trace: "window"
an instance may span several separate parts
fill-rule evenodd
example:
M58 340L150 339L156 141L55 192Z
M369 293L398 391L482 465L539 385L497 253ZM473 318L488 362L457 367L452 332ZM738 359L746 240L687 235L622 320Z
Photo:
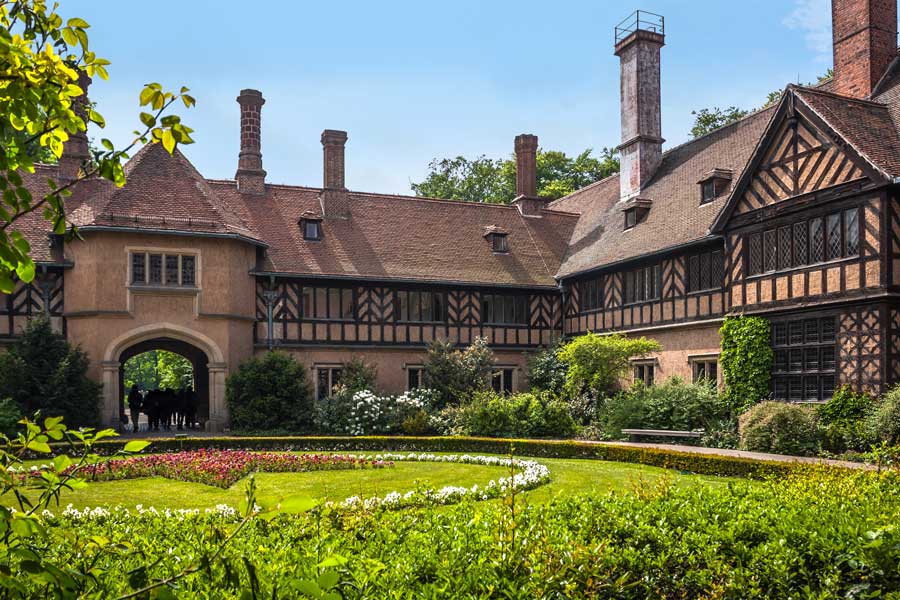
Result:
M835 385L836 344L836 317L828 317L778 322L772 324L772 343L774 352L773 377L773 397L778 400L785 400L794 402L805 401L826 401L833 396Z
M412 291L401 290L396 292L396 308L399 322L447 322L447 305L444 292Z
M717 384L718 378L718 358L698 358L691 360L692 372L692 380L695 384L700 381L710 381Z
M321 221L312 219L304 219L300 222L302 223L303 236L305 240L321 240Z
M490 235L490 240L493 252L502 253L508 253L508 245L507 234L494 233Z
M624 229L629 229L634 227L637 223L637 208L632 208L628 209L624 212Z
M595 310L603 308L603 287L601 279L596 279L579 282L579 304L581 312Z
M424 367L420 366L407 366L407 390L409 391L422 388L424 387L423 382Z
M527 325L529 321L527 295L482 294L482 321L487 324L502 325Z
M171 287L196 287L196 256L192 255L139 252L130 252L130 264L131 268L130 281L132 285L147 285Z
M317 400L330 396L334 388L340 383L343 367L341 366L316 366L316 387L315 392Z
M309 287L303 286L301 296L301 313L304 319L310 320L314 319L331 320L355 320L355 302L352 288Z
M746 238L748 274L754 275L770 271L783 270L834 260L858 256L860 228L859 209L855 208L830 214L825 217L819 217L751 234Z
M513 386L514 368L505 368L496 368L492 370L492 386L495 392L505 394L513 394Z
M636 382L640 381L649 386L653 385L654 379L655 363L634 363L634 374L633 381Z
M724 254L722 250L717 250L688 257L687 262L688 266L687 289L688 293L722 288L724 279Z
M701 183L701 204L709 202L713 200L716 196L716 183L714 179L710 179Z
M626 304L657 300L660 298L661 290L661 269L659 264L640 268L623 274Z

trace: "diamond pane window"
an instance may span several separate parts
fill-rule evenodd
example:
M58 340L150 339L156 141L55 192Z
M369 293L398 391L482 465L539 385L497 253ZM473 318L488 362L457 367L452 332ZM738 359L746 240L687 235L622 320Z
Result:
M188 287L192 287L196 285L196 260L194 256L185 255L181 257L182 265L182 285Z
M828 215L826 223L827 231L826 238L827 236L826 256L827 260L836 259L842 257L841 221L841 213L837 213Z
M787 269L792 267L791 228L789 225L778 229L778 252L779 256L778 261L778 265L779 269Z
M149 254L149 283L158 285L162 283L163 259L162 255L158 254Z
M179 285L179 255L165 255L165 285L170 286L175 286Z
M764 232L764 246L765 260L764 271L772 271L777 270L777 240L775 230L768 230Z
M793 225L793 252L795 266L807 265L807 251L808 227L806 222L800 222Z
M810 245L809 256L809 263L814 264L825 260L824 231L824 224L822 218L817 218L810 221L809 230L809 241Z
M859 209L851 209L844 212L844 226L845 230L844 235L846 247L845 250L845 256L855 256L859 254Z
M145 283L146 279L146 271L145 267L146 255L143 253L134 253L131 257L132 274L131 281L132 283L141 284Z

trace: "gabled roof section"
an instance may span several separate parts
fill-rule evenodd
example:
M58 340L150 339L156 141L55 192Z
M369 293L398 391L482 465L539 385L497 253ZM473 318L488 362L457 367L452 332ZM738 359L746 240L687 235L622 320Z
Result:
M312 243L304 239L297 221L308 212L321 214L322 189L267 184L265 196L240 195L233 181L211 181L210 186L269 246L263 271L288 275L380 280L392 280L528 287L556 287L554 279L578 216L556 211L542 210L541 218L523 217L517 207L355 192L348 192L349 218L323 218L321 226L321 240ZM486 228L500 228L508 233L509 254L495 254L483 238Z
M769 108L754 113L736 122L665 152L659 169L640 195L653 203L644 220L628 230L624 230L623 214L620 208L618 175L597 182L550 204L551 209L576 212L580 215L558 276L565 277L710 239L709 228L729 194L724 194L701 206L700 180L713 169L731 170L737 174L743 170L774 111Z
M84 198L83 202L72 210L71 217L75 225L86 230L93 228L138 228L151 230L228 235L259 242L259 236L219 198L207 182L179 149L171 155L158 143L148 143L124 165L127 183L121 188Z
M713 232L721 232L732 216L749 212L784 200L841 184L868 178L875 182L890 179L894 170L900 168L900 138L885 105L869 101L849 98L816 89L788 86L767 129L760 139L747 167L740 176L728 201L713 225Z

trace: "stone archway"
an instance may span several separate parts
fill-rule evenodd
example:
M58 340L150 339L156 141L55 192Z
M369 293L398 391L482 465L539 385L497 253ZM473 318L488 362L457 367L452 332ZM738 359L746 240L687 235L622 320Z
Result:
M226 365L223 354L216 343L207 336L184 327L168 323L161 323L137 328L118 337L107 346L102 364L103 372L103 419L106 426L119 427L123 399L122 380L122 366L128 358L150 349L165 349L184 355L194 364L198 396L207 398L208 414L206 429L210 431L221 431L227 423L228 417L225 401L225 387ZM200 382L201 373L207 376Z

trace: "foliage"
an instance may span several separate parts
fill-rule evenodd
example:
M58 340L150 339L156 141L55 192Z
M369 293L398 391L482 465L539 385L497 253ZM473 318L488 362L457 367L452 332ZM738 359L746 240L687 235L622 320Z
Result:
M404 424L413 429L417 426L411 421L407 423L407 419L415 418L422 421L420 414L431 404L434 394L431 390L421 389L406 392L398 396L388 395L378 395L366 389L355 391L341 383L330 396L319 400L316 407L316 429L321 432L355 435L366 435L400 433L404 431Z
M451 432L460 435L467 435L497 437L571 437L576 432L576 425L569 414L565 403L546 393L522 393L508 396L489 391L476 393L465 403L457 409L451 408Z
M38 411L49 416L61 416L73 426L94 426L100 421L100 393L103 387L87 377L89 362L87 354L81 348L70 345L64 336L54 331L50 322L45 316L39 316L30 321L20 337L13 342L6 353L0 354L0 398L12 398L20 408L22 414L33 414Z
M820 422L826 424L846 420L863 418L870 410L874 403L874 398L866 392L855 392L850 385L843 385L835 391L831 399L823 405L818 406L817 411Z
M101 139L102 150L96 151L75 180L67 182L49 180L50 192L42 198L34 198L23 182L23 173L33 173L35 161L51 156L58 159L71 136L85 133L88 123L102 128L105 124L102 116L87 103L79 80L88 77L107 79L108 60L98 57L89 47L88 22L76 17L65 20L57 13L57 5L38 0L17 0L0 3L0 103L0 146L0 183L4 205L0 212L0 292L9 293L14 289L16 278L29 283L35 276L35 266L29 255L31 248L15 224L26 215L38 211L50 222L55 233L62 234L68 229L63 200L81 180L96 175L122 186L126 180L122 164L137 143L161 142L170 153L179 144L192 144L191 131L176 115L162 116L172 103L181 100L187 108L195 103L184 87L176 94L166 91L157 83L147 84L140 93L139 103L149 111L140 113L141 128L127 147L117 150L108 139Z
M729 411L721 401L714 385L706 382L688 383L677 377L672 377L661 384L647 386L638 381L631 388L605 400L598 409L598 419L607 434L616 437L621 436L621 430L627 428L689 431L709 428L727 418Z
M528 359L528 380L531 390L550 393L557 396L562 396L565 390L566 375L568 369L567 364L560 359L558 354L561 344L557 343L550 347L541 350Z
M692 111L695 120L690 132L691 138L697 138L712 132L727 125L740 120L747 116L750 111L731 106L723 110L717 107L712 109L704 108L698 111Z
M750 451L775 453L799 456L812 455L818 451L818 435L815 409L809 406L770 401L766 401L753 406L739 417L739 428L741 449Z
M900 444L900 385L893 387L884 394L867 419L867 424L872 436L875 440L894 445Z
M868 450L875 440L865 422L865 417L872 410L875 400L866 392L856 393L848 384L839 388L828 402L817 407L822 449L828 452L838 454L848 451L863 452Z
M770 344L771 330L769 322L764 317L750 316L727 317L719 331L721 342L721 352L719 360L723 373L725 385L724 397L729 406L735 411L739 412L768 397L771 370L774 356Z
M356 392L364 390L374 390L377 379L377 367L366 362L364 358L359 356L353 356L349 361L343 364L341 376L341 384L352 392Z
M226 382L226 399L233 428L251 430L284 429L297 432L309 431L312 425L313 401L305 367L288 354L281 352L269 352L263 355L251 358L240 365L236 371L229 376Z
M429 345L423 369L423 385L435 393L433 408L440 411L444 406L458 404L467 398L472 392L489 389L491 373L494 362L494 356L484 337L476 337L472 344L463 350L455 349L451 341L437 339Z
M9 437L14 436L16 430L19 422L24 416L18 404L11 398L2 398L0 401L0 433Z
M572 397L587 391L600 395L608 393L627 372L631 360L660 350L661 346L654 340L643 337L631 338L621 334L601 335L593 333L587 333L571 340L559 349L558 356L567 366L565 389Z
M193 365L188 359L176 353L163 350L152 350L135 356L125 362L123 368L124 384L126 389L130 389L134 383L144 390L165 389L181 389L194 385L193 374Z
M492 159L482 155L472 160L461 156L430 161L428 174L422 182L411 184L412 191L419 196L507 205L516 195L515 159ZM615 149L604 148L599 157L592 156L592 149L588 149L575 157L569 157L564 152L537 150L537 188L539 196L556 199L620 171Z

